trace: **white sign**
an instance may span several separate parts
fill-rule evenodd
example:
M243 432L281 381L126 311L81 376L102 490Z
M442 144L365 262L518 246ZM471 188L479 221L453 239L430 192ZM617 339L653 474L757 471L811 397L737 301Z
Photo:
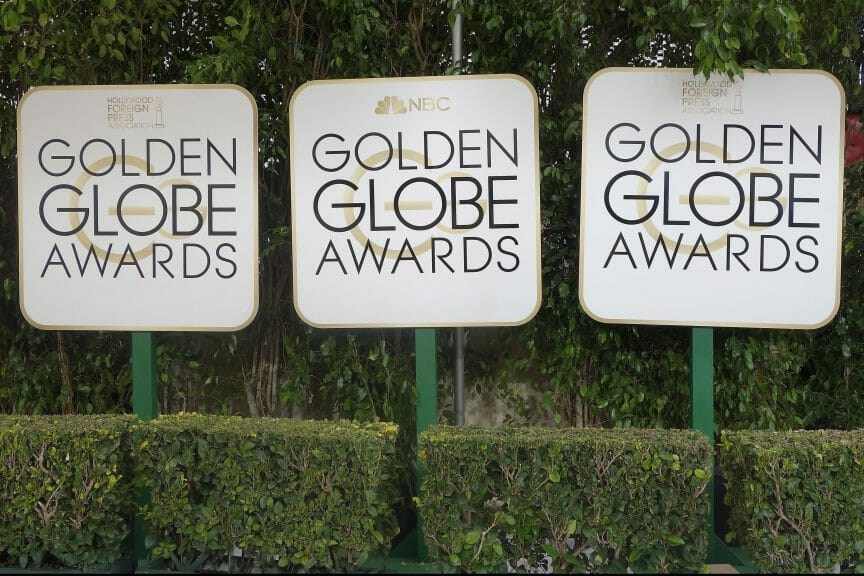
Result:
M584 91L580 268L580 298L586 313L603 322L712 326L814 328L830 322L839 306L842 215L844 90L833 76L820 71L774 70L769 73L746 71L743 78L694 76L690 70L610 68L596 73Z
M532 319L541 302L537 94L522 77L506 75L320 81L307 83L295 92L290 105L292 196L292 225L295 309L307 324L322 327L403 327L517 325Z
M251 322L257 311L258 276L257 217L257 108L250 94L238 86L146 85L39 87L28 92L18 104L20 304L25 318L38 328L160 331L165 330L236 330Z

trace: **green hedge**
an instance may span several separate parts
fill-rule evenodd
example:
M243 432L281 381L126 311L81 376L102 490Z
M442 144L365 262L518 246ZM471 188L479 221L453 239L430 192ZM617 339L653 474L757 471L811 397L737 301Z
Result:
M555 572L624 572L629 568L635 571L678 572L700 570L705 562L708 546L708 484L712 450L706 437L694 431L622 429L456 428L437 426L421 435L420 456L426 472L417 506L424 517L423 530L431 555L469 572L504 571L507 563L521 571L539 569L549 555Z
M724 432L719 447L719 459L726 478L726 500L730 507L731 538L736 538L757 566L767 572L814 573L837 571L864 573L864 431L836 431L818 430L784 432L762 431Z
M138 429L135 444L138 454L135 474L152 489L152 499L144 514L152 557L169 561L169 567L181 569L196 568L245 571L290 568L342 569L363 562L369 553L386 551L398 530L393 508L396 498L395 447L396 425L211 416L183 414L161 417Z
M130 416L4 416L0 417L0 566L22 568L60 568L107 569L114 565L124 553L123 542L129 533L130 523L136 504L129 457L129 429L138 420Z

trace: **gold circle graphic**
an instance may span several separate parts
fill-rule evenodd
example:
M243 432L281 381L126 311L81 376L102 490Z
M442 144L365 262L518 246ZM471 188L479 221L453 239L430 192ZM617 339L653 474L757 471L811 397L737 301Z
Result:
M643 179L637 187L637 193L644 197L637 200L637 212L641 218L648 214L647 192L649 182ZM663 234L651 220L644 220L643 226L654 240L659 242L661 237L664 244L669 247L668 243L676 244L672 239ZM688 147L688 142L680 142L666 147L656 155L668 158L670 154L677 154L685 151ZM701 142L699 148L718 158L723 158L723 149L718 145L707 142ZM726 246L728 235L722 235L718 238L707 244L708 251L712 253ZM766 168L758 167L747 167L733 174L736 178L751 173L762 173L775 174ZM663 162L656 157L644 166L644 174L652 176ZM756 231L763 230L770 227L751 226L736 219L734 225L746 231ZM695 248L695 244L691 245L682 243L680 247L686 250ZM785 209L786 202L785 198L778 200ZM690 154L692 150L692 145L685 155ZM748 201L746 193L744 203Z
M113 263L118 263L122 261L125 251L120 254L109 252L98 245L89 237L83 227L74 235L81 246L88 250L92 247L96 255ZM73 185L80 191L94 174L88 172L97 172L115 162L117 158L109 156L95 161L88 167L89 171L83 171ZM150 172L152 168L145 160L134 156L125 156L125 164ZM133 253L134 258L139 261L144 260L152 256L153 242ZM156 188L161 190L174 184L182 184L195 185L191 181L180 178L161 181ZM70 225L74 228L81 224L79 212L69 212ZM78 208L80 204L80 195L74 193L69 203L70 208ZM160 228L159 235L172 240L177 240L181 238ZM202 222L206 220L206 211L200 206L195 210L202 216Z
M408 149L394 149L394 151L382 150L366 158L351 174L350 181L359 187L359 181L368 170L364 166L372 166L392 156L394 152L399 154L400 158L407 159L415 162L419 165L423 164L424 156L418 152ZM387 249L385 254L385 248L371 240L356 225L351 231L353 237L363 246L368 241L370 247L378 257L383 253L385 258L396 259L402 253L401 249ZM420 256L431 249L431 236L415 246L411 245L414 254ZM448 178L456 176L471 176L465 172L451 171L443 174L436 178L435 182L441 182ZM464 234L468 230L455 230L439 222L437 229L449 234ZM346 224L355 219L354 207L344 207L343 212ZM345 203L352 203L356 191L346 186L343 199ZM479 204L483 206L486 202L480 200Z

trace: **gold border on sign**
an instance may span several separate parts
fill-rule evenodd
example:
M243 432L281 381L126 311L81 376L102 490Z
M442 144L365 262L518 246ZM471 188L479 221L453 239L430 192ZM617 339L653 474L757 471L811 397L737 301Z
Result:
M584 296L584 264L585 228L582 221L586 211L586 203L587 141L589 122L587 95L594 81L600 76L611 73L686 73L694 77L692 69L672 68L644 68L610 67L598 71L589 78L583 91L582 156L581 176L579 274L579 301L584 312L594 320L602 323L683 326L764 328L785 329L817 329L831 322L839 311L840 301L843 221L844 217L843 187L845 136L844 124L846 103L845 90L837 79L831 74L822 70L790 69L770 69L767 74L821 76L830 80L838 91L839 101L839 119L840 135L838 165L839 187L838 193L837 240L834 304L832 310L827 317L813 324L795 324L732 322L709 321L697 319L690 321L671 321L613 318L606 318L594 312L587 306ZM748 69L743 71L746 79L746 75L766 74L755 70Z
M327 85L369 83L450 82L480 80L510 80L515 81L527 87L530 93L533 107L533 144L535 180L536 248L536 301L533 309L521 319L504 322L468 323L469 322L447 323L436 322L407 324L398 321L383 323L332 323L322 324L311 321L303 314L298 301L297 281L298 277L297 263L296 210L292 210L292 285L294 309L303 322L315 328L423 328L518 326L529 322L539 311L542 304L541 216L540 208L540 187L541 181L539 139L539 98L533 85L524 77L514 74L483 74L477 75L430 76L384 78L338 79L315 80L304 83L292 95L289 105L289 162L291 177L291 201L292 207L296 206L296 180L295 175L297 171L294 123L296 99L305 89L317 85Z
M232 332L241 330L253 322L257 314L259 306L259 244L258 191L258 110L256 101L250 92L241 86L234 84L151 84L149 85L103 85L39 86L30 89L19 100L16 111L18 164L17 168L18 180L18 210L19 268L19 307L26 321L37 328L45 330L73 330L161 332ZM22 146L22 108L31 95L39 92L88 91L101 91L99 90L128 91L220 90L237 92L246 98L251 106L252 223L252 252L251 257L253 298L250 313L244 321L228 326L166 326L144 325L45 325L34 320L27 312L25 305L23 274L24 267L23 256L23 231L22 226L24 185L22 179L22 164L20 153Z

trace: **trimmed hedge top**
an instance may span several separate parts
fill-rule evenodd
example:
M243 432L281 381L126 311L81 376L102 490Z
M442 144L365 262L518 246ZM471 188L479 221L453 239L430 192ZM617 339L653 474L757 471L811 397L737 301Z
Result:
M685 451L702 453L707 445L710 453L710 446L702 433L692 430L680 430L629 428L550 428L530 426L503 426L490 428L468 426L456 427L436 424L422 434L422 441L439 445L450 443L461 444L467 441L487 441L495 443L505 442L509 445L522 446L533 446L546 445L553 441L576 445L588 444L595 445L640 446L647 443L652 445L662 442L668 445L677 447Z
M508 566L524 571L553 566L556 572L639 571L679 572L699 570L704 563L708 543L706 487L710 476L712 448L703 434L689 430L495 428L491 429L435 426L420 437L420 457L426 468L419 508L424 517L424 531L431 554L467 571L505 571Z
M299 438L315 438L321 440L334 440L345 441L346 437L389 440L395 437L399 426L390 422L360 423L351 421L301 420L262 417L252 418L233 416L210 415L193 413L181 413L172 415L164 415L148 422L147 426L157 430L178 432L182 431L189 432L195 431L253 437L262 434L275 434L282 437Z

